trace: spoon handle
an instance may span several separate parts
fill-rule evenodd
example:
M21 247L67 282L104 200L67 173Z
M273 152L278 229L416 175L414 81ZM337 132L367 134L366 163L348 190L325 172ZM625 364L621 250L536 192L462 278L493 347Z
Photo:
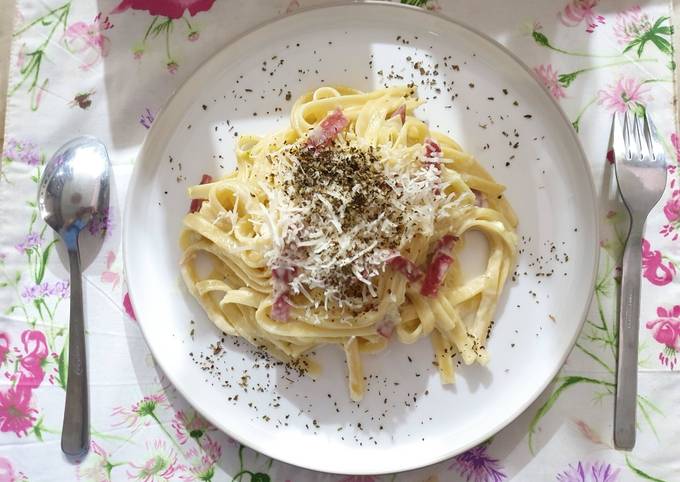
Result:
M81 268L79 251L77 243L74 248L69 249L70 275L70 307L68 372L65 407L61 443L62 451L69 456L77 456L83 454L87 451L89 443L89 416L88 393L83 306Z

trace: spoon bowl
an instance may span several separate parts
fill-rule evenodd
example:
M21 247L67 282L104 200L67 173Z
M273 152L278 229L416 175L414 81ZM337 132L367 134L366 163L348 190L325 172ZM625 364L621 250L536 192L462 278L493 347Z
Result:
M89 447L89 408L88 399L81 269L78 239L79 233L99 214L103 214L108 207L110 175L110 162L104 144L92 137L84 136L73 139L61 147L48 162L42 174L38 195L38 205L43 220L60 235L68 250L70 270L70 281L69 362L61 446L66 455L74 457L84 454Z
M106 148L100 141L92 137L84 136L73 139L61 147L53 156L44 169L39 188L38 203L43 220L60 235L70 249L79 232L89 224L95 214L100 213L108 206L110 165Z

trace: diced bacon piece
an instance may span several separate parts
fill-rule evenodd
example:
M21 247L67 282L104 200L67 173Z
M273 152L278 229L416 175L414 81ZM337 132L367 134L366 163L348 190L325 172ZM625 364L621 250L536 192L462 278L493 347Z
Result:
M410 282L415 282L423 276L423 272L417 265L407 258L398 254L397 256L391 258L386 262L392 269L399 272L405 276Z
M422 284L420 293L425 296L432 297L436 297L439 289L447 273L449 268L453 262L451 255L454 243L458 240L458 237L450 234L442 237L437 243Z
M271 317L273 320L285 322L288 321L291 306L289 298L287 293L282 293L275 297L275 298L271 308Z
M425 157L428 159L437 159L437 161L425 161L428 162L432 162L438 164L442 153L442 150L438 143L433 139L428 137L424 141Z
M297 268L280 267L272 270L272 276L274 292L274 301L271 310L271 318L278 321L287 321L291 305L289 296L290 288L290 282L294 279L297 274Z
M295 267L291 268L285 267L281 267L279 268L275 268L272 272L272 276L276 281L280 281L287 284L290 283L297 274L297 270Z
M456 235L447 234L440 239L435 246L435 254L440 253L447 254L451 254L453 247L455 243L459 239Z
M321 122L321 123L310 132L306 142L307 146L314 148L324 146L330 142L348 125L349 121L344 115L340 108L337 108L327 115Z
M434 256L429 266L424 280L421 287L421 294L430 297L436 297L440 286L443 281L448 270L453 261L452 257L445 254L439 254Z
M394 331L394 324L390 318L386 316L377 326L376 329L377 333L383 337L389 339Z
M401 121L402 125L403 124L405 123L406 115L406 106L407 105L403 104L401 106L394 111L390 117L391 118L399 117Z
M203 203L207 199L192 199L190 206L190 213L194 213L199 211ZM207 184L213 181L213 177L207 174L203 174L201 179L200 184Z

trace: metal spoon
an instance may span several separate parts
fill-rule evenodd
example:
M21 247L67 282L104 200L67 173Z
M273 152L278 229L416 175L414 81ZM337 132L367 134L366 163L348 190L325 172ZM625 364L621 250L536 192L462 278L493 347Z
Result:
M89 444L89 414L81 271L78 235L91 221L94 215L108 208L110 165L105 146L96 138L83 136L73 139L61 147L48 162L43 173L39 187L38 204L43 220L60 235L68 250L70 269L70 304L68 378L61 443L62 451L69 456L78 456L87 452Z

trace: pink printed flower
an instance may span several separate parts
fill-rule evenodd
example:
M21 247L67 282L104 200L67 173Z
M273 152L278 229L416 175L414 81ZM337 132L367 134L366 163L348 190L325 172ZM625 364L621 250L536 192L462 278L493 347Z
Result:
M134 10L147 10L151 15L155 15L176 19L182 17L187 10L194 17L198 12L208 11L213 5L215 0L122 0L120 4L111 12L115 14L123 12L131 8Z
M675 157L676 161L680 161L680 135L679 137L677 133L672 133L671 136L671 144L673 145L675 153Z
M175 414L172 424L175 433L180 444L185 444L190 437L198 441L206 432L215 429L204 418L194 411L193 415L190 416L186 415L184 411L180 410L175 413Z
M599 436L585 421L581 420L575 420L574 422L577 427L579 431L584 437L590 441L595 444L599 444L604 445L604 444Z
M659 233L666 237L673 235L671 239L675 242L680 236L678 232L680 228L680 189L677 189L676 180L674 176L670 181L671 198L667 200L663 210L668 222L661 227ZM674 174L676 166L674 165L669 165L668 170L670 174ZM675 139L671 136L671 142Z
M145 111L140 117L139 121L141 125L147 129L151 129L150 128L153 123L155 119L154 115L153 114L149 108L146 108Z
M643 13L640 6L635 6L617 14L616 21L614 28L614 33L620 45L625 45L648 32L653 27L646 13Z
M0 482L19 482L15 474L11 463L8 459L4 457L0 457Z
M657 319L648 321L645 326L652 331L654 339L659 343L664 345L664 350L660 353L659 358L663 365L667 366L674 370L676 363L676 355L680 348L680 305L675 305L673 308L668 310L662 307L657 307Z
M22 44L17 54L16 61L15 66L16 64L17 69L22 69L25 64L26 58L26 45Z
M581 22L585 22L586 26L586 32L592 33L598 25L601 25L605 23L605 18L601 15L599 15L594 12L594 8L597 4L599 0L571 0L559 15L559 17L562 23L567 26L572 27L579 25Z
M533 69L538 78L556 99L564 98L566 95L564 90L558 80L558 75L557 71L553 69L552 65L548 64L546 65L540 65Z
M135 430L139 427L141 423L147 426L150 422L144 419L148 417L156 418L155 410L160 407L167 408L170 406L165 395L162 392L146 396L141 400L130 408L124 407L115 407L112 413L112 415L121 417L121 421L112 426L119 426L124 425Z
M139 465L132 463L128 464L133 468L127 472L130 479L147 482L165 482L170 480L181 467L177 462L177 456L174 450L161 440L156 440L152 443L148 442L146 444L147 450L151 452L148 459L143 463Z
M42 365L49 352L45 336L41 331L33 330L27 330L22 333L21 338L24 348L26 354L20 357L19 366L20 377L17 386L33 389L39 387L43 380L45 375Z
M4 363L7 359L7 355L10 350L10 341L9 334L5 332L0 332L0 365Z
M111 482L111 471L114 466L109 460L110 454L93 440L89 443L91 449L90 453L84 462L76 466L76 475L78 480L84 480L90 482Z
M109 39L102 33L114 27L109 21L108 17L103 18L100 12L91 23L80 21L71 24L66 30L64 34L64 44L71 53L82 55L83 59L80 68L84 70L88 70L93 66L102 58L107 56L109 51L110 43Z
M130 297L128 292L126 292L123 298L123 306L126 313L132 320L136 321L136 316L131 302Z
M615 84L610 84L607 89L600 90L598 93L598 104L603 105L611 112L617 112L622 114L631 110L635 110L649 102L651 98L648 94L648 88L634 78L626 78L622 76Z
M70 282L65 280L61 281L58 281L49 287L49 295L62 299L69 297L70 293Z
M487 452L488 442L479 445L455 457L452 464L449 466L449 470L456 469L461 477L468 482L501 482L507 477L503 472L498 460L489 456Z
M680 190L674 190L672 193L672 197L666 203L663 210L664 213L669 222L677 222L680 218Z
M300 8L300 5L299 0L290 0L290 1L286 9L286 14L289 14L296 10Z
M179 64L175 61L171 60L167 62L166 67L167 71L171 74L175 74L179 68Z
M20 162L32 167L41 164L42 159L38 146L32 142L26 141L19 141L13 138L8 138L5 143L1 158L10 162Z
M109 283L112 285L111 289L115 289L120 282L121 276L118 270L113 268L114 264L116 260L116 254L112 251L108 251L106 255L106 270L102 272L101 277L101 281L104 283Z
M33 425L36 419L35 415L38 411L30 406L31 397L32 393L30 388L21 386L9 388L6 392L0 392L0 431L5 432L14 432L19 438L23 435L27 435L28 431Z
M617 482L620 471L620 469L615 469L609 464L604 462L584 463L579 461L575 467L570 463L567 470L557 475L556 480L559 482Z
M26 253L26 251L32 250L40 246L42 242L42 239L39 233L35 233L31 232L26 236L22 242L18 243L15 247L18 252L22 253Z
M113 223L113 215L107 207L93 216L88 228L89 233L93 236L99 236L104 238L112 233Z
M657 286L664 286L672 281L675 274L675 265L670 261L665 264L663 263L661 252L657 250L652 250L649 240L643 239L642 244L642 267L643 275L648 281Z
M185 456L190 462L190 466L182 466L183 474L179 477L185 482L196 482L213 480L215 469L215 464L219 461L222 451L221 446L217 442L212 440L208 435L200 445L201 449L192 448L186 452Z

